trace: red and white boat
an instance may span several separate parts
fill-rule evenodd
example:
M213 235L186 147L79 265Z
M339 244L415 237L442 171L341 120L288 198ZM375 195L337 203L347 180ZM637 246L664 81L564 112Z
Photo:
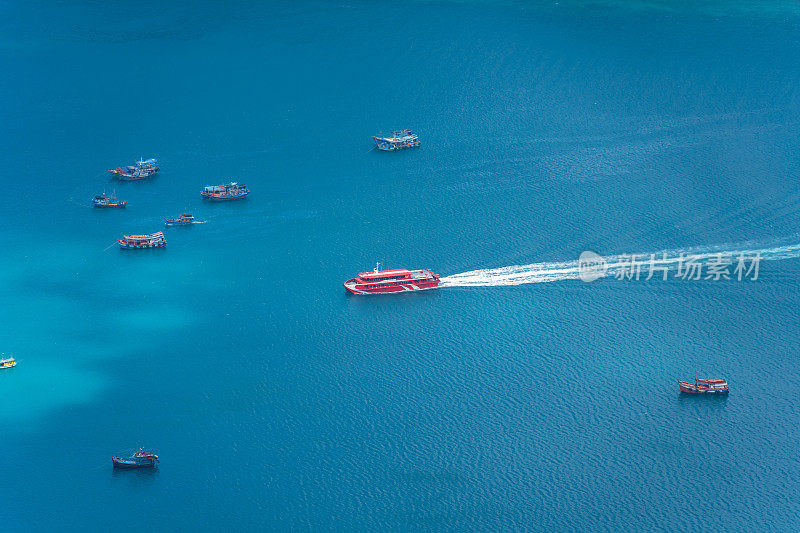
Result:
M678 381L680 391L684 393L697 394L728 394L729 392L728 384L726 379L698 379L695 375L695 383L683 381Z
M381 294L436 289L440 283L440 277L429 269L425 270L409 270L405 269L379 270L380 264L376 264L375 271L358 273L358 277L346 281L343 286L352 294Z

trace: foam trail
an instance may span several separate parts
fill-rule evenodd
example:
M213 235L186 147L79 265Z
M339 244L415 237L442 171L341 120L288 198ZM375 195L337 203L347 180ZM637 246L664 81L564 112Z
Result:
M771 261L787 259L800 258L800 243L764 248L745 248L730 246L715 246L689 249L660 251L652 253L626 254L605 257L607 266L604 273L597 277L612 277L620 274L623 269L630 271L632 256L641 263L641 276L637 279L645 279L648 275L652 255L658 265L670 271L675 271L681 264L684 268L690 258L706 267L719 258L720 254L732 261L729 269L731 276L735 278L734 270L740 257L744 258L749 268L754 258L760 256L760 261ZM577 260L559 262L546 262L469 271L444 277L441 281L441 286L504 286L534 283L543 283L566 280L581 279L581 269ZM659 279L664 274L660 271L654 271L654 278Z

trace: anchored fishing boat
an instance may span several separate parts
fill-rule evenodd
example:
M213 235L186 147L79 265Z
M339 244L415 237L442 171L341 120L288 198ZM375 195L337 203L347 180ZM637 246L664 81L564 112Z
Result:
M14 367L17 364L14 357L5 357L5 354L0 354L0 369L5 369Z
M133 454L127 459L117 458L116 456L112 456L112 463L114 468L132 469L135 468L149 468L157 466L159 462L159 458L158 455L151 451L147 451L140 449Z
M112 195L107 195L105 192L101 195L95 196L93 199L93 206L99 208L116 208L120 207L122 208L126 207L127 201L119 201L116 196Z
M695 382L678 381L680 392L694 394L728 394L729 392L728 384L726 379L698 379L695 375Z
M390 137L383 137L373 136L372 138L375 142L378 150L391 151L421 146L418 136L408 129L404 130L394 131Z
M358 273L358 277L347 280L344 285L347 291L354 294L379 294L426 290L437 288L440 282L440 277L429 269L425 270L409 270L405 269L381 270L378 262L374 271Z
M131 166L121 167L114 169L109 169L108 172L115 174L118 178L118 179L126 181L143 179L151 177L159 172L159 168L156 159L152 158L147 160L143 160L141 159Z
M206 186L201 193L202 197L206 199L218 201L227 200L232 200L245 198L250 192L244 184L240 184L232 181L231 183L227 184L212 186Z
M157 248L166 247L166 241L163 232L159 232L147 235L126 235L121 239L116 240L121 248L126 249Z
M173 219L165 218L165 225L169 226L178 225L188 225L194 223L194 218L192 214L188 213L182 213L179 218Z

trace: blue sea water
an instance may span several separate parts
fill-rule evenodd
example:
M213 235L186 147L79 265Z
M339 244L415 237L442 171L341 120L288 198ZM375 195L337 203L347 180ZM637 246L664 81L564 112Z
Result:
M575 260L587 248L604 255L697 249L765 249L800 244L800 10L794 2L549 1L545 2L6 2L1 2L0 295L0 350L15 354L20 365L0 374L0 529L7 531L277 531L726 530L799 530L799 259L765 260L758 281L560 280L511 286L456 287L393 297L348 297L340 283L380 261L387 267L431 268L445 276L480 269ZM120 234L161 231L163 218L189 210L206 224L166 229L167 249L126 253L113 246ZM729 398L680 397L675 381L695 376L728 377L732 391ZM155 448L163 461L154 472L113 472L109 457L140 446ZM370 134L413 127L422 137L421 149L388 154L371 150ZM104 171L141 157L159 157L162 173L150 181L118 184ZM253 191L245 202L204 204L200 188L235 178ZM112 189L129 204L126 210L92 210L90 197Z

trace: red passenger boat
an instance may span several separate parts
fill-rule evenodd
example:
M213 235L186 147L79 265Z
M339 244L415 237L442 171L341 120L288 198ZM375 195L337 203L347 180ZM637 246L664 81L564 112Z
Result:
M694 394L728 394L729 392L728 384L726 379L698 379L695 375L695 383L692 383L684 381L678 381L680 392Z
M380 264L376 264L375 271L359 273L358 277L348 280L344 283L345 289L354 294L379 294L436 289L440 283L440 277L429 269L425 270L409 270L405 269L379 270Z

